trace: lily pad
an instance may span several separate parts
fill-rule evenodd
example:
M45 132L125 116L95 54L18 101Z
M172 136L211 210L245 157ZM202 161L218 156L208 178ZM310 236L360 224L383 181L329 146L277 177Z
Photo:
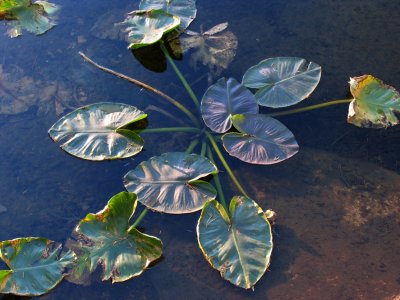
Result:
M66 115L59 120L50 128L49 133L50 137L56 142L66 140L60 147L65 151L74 156L88 160L106 160L130 157L140 152L143 146L143 139L131 130L124 128L142 120L148 116L136 107L124 104L103 102L84 106Z
M200 210L206 201L216 197L216 192L212 185L205 181L199 179L206 176L217 173L217 169L215 165L205 157L195 154L190 154L178 152L164 153L160 156L150 158L149 160L141 163L133 170L129 171L124 178L124 183L127 190L138 194L138 201L149 208L156 211L174 214L180 214L189 213Z
M366 127L385 128L399 124L400 102L400 95L398 91L392 87L383 83L382 81L370 75L364 75L360 77L354 77L350 79L350 90L354 98L354 100L349 104L348 122L359 127Z
M291 157L297 153L299 148L294 136L290 130L277 120L265 115L257 114L239 114L232 117L233 124L241 133L227 133L222 138L224 147L229 154L242 160L249 163L266 165L278 163Z
M271 227L266 216L260 207L253 200L241 196L237 196L232 198L229 209L229 215L225 210L216 200L207 201L203 209L197 227L197 233L199 245L207 261L216 269L220 272L222 277L237 286L248 289L254 286L257 281L262 277L270 263L270 259L273 246L272 238Z
M258 106L255 97L249 90L234 79L230 77L227 81L225 78L221 78L217 83L209 87L202 98L201 105L201 111L204 122L210 129L216 132L221 133L228 131L232 125L231 116L238 114L258 114Z
M43 238L36 238L31 237L27 238L21 238L0 242L0 257L8 266L10 270L0 270L0 293L28 296L38 296L46 293L55 287L63 278L65 268L72 266L76 256L72 252L62 253L62 245L53 241Z
M137 197L133 193L121 192L110 199L106 207L101 211L95 214L88 214L78 225L74 231L76 238L76 242L69 245L78 254L78 261L70 276L69 280L75 282L79 282L80 278L86 274L92 273L100 263L103 268L102 280L108 280L111 278L113 282L122 282L139 275L147 268L150 263L158 259L162 253L162 242L158 238L144 234L129 225L129 221L134 213L137 203Z
M139 9L144 10L150 10L155 9L164 11L172 15L180 17L180 23L179 30L184 31L190 24L196 16L197 9L196 8L196 0L142 0L139 5Z
M293 105L308 97L314 90L320 81L321 73L321 67L317 64L313 62L309 62L302 58L290 57L278 57L264 60L247 70L243 78L243 83L246 87L258 89L255 95L260 105L274 108L285 107Z
M179 26L180 22L179 17L172 15L161 10L140 10L131 12L123 22L117 25L128 26L126 30L128 33L127 41L130 42L129 49L135 49L153 44L161 40L164 34L173 30Z

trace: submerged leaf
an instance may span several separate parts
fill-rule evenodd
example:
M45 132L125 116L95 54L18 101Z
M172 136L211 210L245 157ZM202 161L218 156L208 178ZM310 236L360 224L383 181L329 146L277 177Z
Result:
M147 161L140 163L135 169L128 172L124 178L124 183L127 190L137 194L139 202L151 209L162 212L177 214L190 213L201 209L206 201L216 197L216 192L212 185L199 179L206 176L217 173L217 169L215 165L205 157L195 154L191 154L176 152L166 153L160 156L151 158Z
M121 192L110 199L106 207L101 211L95 214L88 214L85 219L81 220L74 232L77 241L69 246L78 253L78 260L69 280L75 282L79 282L84 275L92 273L96 269L98 264L101 264L103 268L102 280L107 280L111 278L113 282L122 282L139 275L147 268L149 264L160 257L162 253L162 242L158 238L148 235L142 233L135 228L130 227L129 221L134 213L137 203L137 197L133 193Z
M223 278L240 287L248 289L255 285L265 272L270 262L270 258L273 246L272 238L271 227L266 216L260 207L252 200L248 198L240 196L232 197L229 209L229 215L222 206L215 200L208 201L203 208L197 227L197 233L199 245L205 257L212 267L218 270Z
M206 125L212 130L219 133L223 133L230 129L232 124L231 117L236 114L258 114L258 106L254 96L250 91L234 79L230 77L227 81L225 78L221 78L217 83L209 87L203 96L201 103L201 111L203 119Z
M50 137L55 141L66 140L60 147L65 151L72 155L83 159L92 160L104 160L124 158L132 156L140 152L143 146L143 140L134 132L125 128L126 126L131 125L147 117L147 115L135 107L124 104L103 102L82 107L68 114L60 119L50 128L49 133Z
M400 94L392 87L383 83L382 81L370 75L364 75L360 77L355 77L350 79L350 90L354 98L354 100L349 104L348 122L360 127L367 127L384 128L396 125L399 123L399 117L395 113L400 114Z
M196 6L195 0L141 0L139 5L139 9L144 10L150 10L155 9L164 11L172 15L180 17L180 23L179 30L184 31L190 24L194 20L197 11Z
M280 122L268 116L259 114L241 114L232 116L233 124L241 133L227 133L222 138L224 147L229 154L238 158L243 161L254 164L261 164L266 165L278 163L291 157L297 153L299 147L292 132Z
M11 270L0 270L0 293L28 296L38 296L46 293L55 287L64 277L64 269L71 266L74 262L75 256L72 252L61 253L62 245L44 238L37 238L29 237L0 242L0 257L8 266Z
M258 89L255 95L260 105L274 108L285 107L293 105L308 97L314 90L320 81L321 73L321 67L317 64L313 62L307 62L305 59L293 57L279 57L275 58L270 58L262 61L258 64L248 69L243 77L243 83L246 87Z

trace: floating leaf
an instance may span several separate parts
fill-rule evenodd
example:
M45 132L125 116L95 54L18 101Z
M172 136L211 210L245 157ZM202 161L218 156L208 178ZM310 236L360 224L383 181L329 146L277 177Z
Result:
M61 255L62 245L50 240L43 238L36 238L30 237L28 238L21 238L0 242L0 257L8 266L11 270L0 270L0 293L28 296L38 296L46 293L55 287L64 277L64 269L68 267L72 266L75 256L71 251Z
M162 154L161 156L151 158L147 161L140 163L135 169L128 172L124 178L124 183L127 190L138 194L138 201L149 208L157 211L176 214L190 213L201 209L206 201L216 197L216 192L212 185L199 179L206 176L217 173L217 169L215 165L205 157L195 154L191 154L176 152Z
M222 138L224 147L229 154L249 163L266 165L278 163L291 157L297 153L299 148L294 136L290 130L277 120L265 115L257 114L239 114L232 117L233 124L241 133L227 133Z
M128 33L127 41L130 42L129 49L135 49L156 43L161 39L164 34L173 30L179 26L180 22L179 17L172 15L161 10L141 10L131 12L123 22L118 24L119 25L128 26L126 30Z
M360 127L367 127L384 128L396 125L399 123L399 117L395 113L400 114L400 94L392 87L383 83L382 81L370 75L364 75L360 77L355 77L350 79L350 90L354 98L354 100L349 104L348 122Z
M162 253L162 242L158 238L144 234L139 231L135 228L130 227L129 222L136 208L137 202L137 197L133 193L121 192L110 199L106 207L101 211L95 214L88 214L78 225L74 231L77 241L69 246L76 251L78 256L78 261L71 275L72 281L76 282L87 273L91 273L96 269L98 264L101 264L103 268L102 280L107 280L111 278L113 282L122 282L139 275L147 268L149 264L159 258Z
M139 5L139 9L144 10L150 10L155 9L164 11L172 15L180 17L180 25L179 30L184 31L190 24L196 16L196 12L197 12L195 0L142 0Z
M275 108L290 106L295 104L306 98L311 94L318 84L321 76L321 67L313 62L307 62L305 59L293 57L278 57L264 60L247 70L243 78L243 83L246 87L258 89L256 93L256 99L260 105Z
M229 208L230 217L221 204L214 200L208 201L204 206L197 227L197 234L200 247L208 262L216 269L220 272L223 278L240 287L248 289L252 287L262 276L268 267L273 246L271 228L267 218L260 207L251 199L240 196L232 197Z
M104 102L84 106L68 114L60 119L50 128L49 133L50 137L55 141L66 140L60 147L65 151L74 156L89 160L102 160L124 158L132 156L140 152L143 146L143 140L134 132L125 128L126 126L131 125L147 117L147 115L135 107L125 104Z
M234 79L230 77L227 81L225 78L221 78L217 83L209 87L202 98L201 105L201 111L203 119L206 125L212 130L219 133L225 132L231 128L232 123L231 116L237 114L258 114L258 106L254 96L250 91Z

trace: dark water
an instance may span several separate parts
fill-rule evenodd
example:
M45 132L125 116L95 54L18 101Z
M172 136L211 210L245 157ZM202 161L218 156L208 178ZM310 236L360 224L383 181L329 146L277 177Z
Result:
M43 299L174 299L178 297L197 299L398 299L400 295L400 193L400 127L378 130L360 129L346 123L347 106L343 105L280 118L294 133L301 147L300 153L286 162L270 167L250 166L228 159L251 196L265 209L270 208L277 212L278 218L274 230L275 248L270 268L252 291L241 290L222 280L217 272L209 267L197 246L195 228L198 215L174 216L151 213L141 223L146 233L160 237L164 244L164 258L141 275L121 285L101 282L95 273L90 286L76 286L65 281ZM63 1L57 27L40 37L25 33L20 39L10 39L2 34L0 38L0 96L5 93L14 100L0 108L0 204L8 210L0 214L0 240L26 236L43 236L63 243L67 239L78 221L88 213L100 211L111 196L123 190L122 176L141 161L167 151L183 151L192 140L189 134L168 134L145 136L146 146L140 155L128 160L100 163L83 161L65 154L47 136L47 129L58 119L58 115L84 104L107 101L128 103L148 112L150 127L177 126L176 120L154 110L151 104L176 116L181 114L167 105L159 98L89 66L77 54L80 50L100 63L153 85L191 106L191 101L170 67L163 72L152 72L143 67L126 47L126 43L107 31L111 23L122 20L124 13L136 8L138 4L127 1ZM220 76L232 76L239 79L248 68L263 59L275 56L299 56L313 61L323 66L323 75L319 86L307 102L313 104L332 99L342 99L348 96L348 80L350 76L371 74L400 89L400 49L400 1L293 0L285 1L208 1L198 1L198 16L190 29L198 32L201 24L207 29L226 20L238 39L238 50L234 60ZM200 98L208 85L207 76L208 68L204 66L190 67L190 53L177 63ZM237 193L224 172L221 177L228 197ZM0 299L14 299L8 295Z

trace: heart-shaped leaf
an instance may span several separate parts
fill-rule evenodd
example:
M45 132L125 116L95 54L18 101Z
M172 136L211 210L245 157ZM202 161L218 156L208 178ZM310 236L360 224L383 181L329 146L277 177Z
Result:
M172 15L180 17L180 25L179 30L184 31L190 24L194 20L197 11L196 6L195 0L142 0L139 5L139 9L144 10L150 10L155 9L164 11Z
M66 140L60 147L65 151L74 156L88 160L106 160L130 157L140 152L143 146L143 142L142 138L132 131L124 128L146 118L147 115L135 107L125 104L104 102L81 107L58 120L49 130L50 137L55 141Z
M146 269L151 262L159 258L162 253L162 242L158 238L144 234L139 231L135 228L130 227L129 221L135 210L137 203L135 194L125 192L121 192L110 199L106 207L101 211L95 214L88 214L85 219L81 220L74 232L76 239L75 243L70 243L70 248L74 250L78 256L77 264L72 273L70 280L74 282L79 282L82 276L95 270L98 264L101 264L103 268L102 280L107 280L111 278L113 282L122 282L139 275Z
M360 77L355 77L350 79L350 90L354 98L354 100L349 104L348 122L359 127L367 127L384 128L396 125L399 123L400 103L400 94L392 87L383 83L382 81L370 75L364 75Z
M0 242L0 257L8 266L11 270L0 270L0 293L28 296L38 296L46 293L55 287L63 278L65 268L72 266L76 256L72 252L62 253L62 245L53 241L43 238L30 237L28 238L21 238Z
M217 83L209 87L202 98L201 105L201 111L203 119L206 125L212 130L219 133L223 133L230 129L232 124L231 117L236 114L258 114L258 106L254 96L249 90L234 79L230 77L227 81L225 78L221 78Z
M173 30L179 26L180 22L179 17L172 15L161 10L142 10L131 12L123 22L117 25L127 26L128 35L127 39L130 44L128 47L131 49L135 49L153 44L157 42L162 38L164 34Z
M311 62L307 62L305 59L293 57L278 57L264 60L247 70L243 78L243 83L246 87L258 89L255 95L257 100L260 105L274 108L285 107L293 105L308 97L314 90L318 84L321 76L321 68L318 64Z
M266 216L260 207L252 199L237 196L232 198L229 209L230 216L220 204L215 200L208 201L203 208L197 227L197 234L200 247L205 257L212 267L218 270L223 278L240 287L248 289L252 287L262 276L269 265L273 245L272 238L271 227Z
M232 116L233 124L241 133L227 133L222 138L224 147L229 154L238 158L243 161L254 164L261 164L266 165L278 163L291 157L297 153L299 147L292 132L280 122L268 116L259 114L241 114Z
M217 169L215 165L205 157L195 154L190 154L178 152L164 153L160 156L151 158L147 161L140 163L135 169L128 172L124 178L124 183L127 190L138 194L138 201L149 208L157 211L174 214L179 214L190 213L201 209L206 201L216 197L216 192L212 185L205 181L199 180L200 178L217 173Z

